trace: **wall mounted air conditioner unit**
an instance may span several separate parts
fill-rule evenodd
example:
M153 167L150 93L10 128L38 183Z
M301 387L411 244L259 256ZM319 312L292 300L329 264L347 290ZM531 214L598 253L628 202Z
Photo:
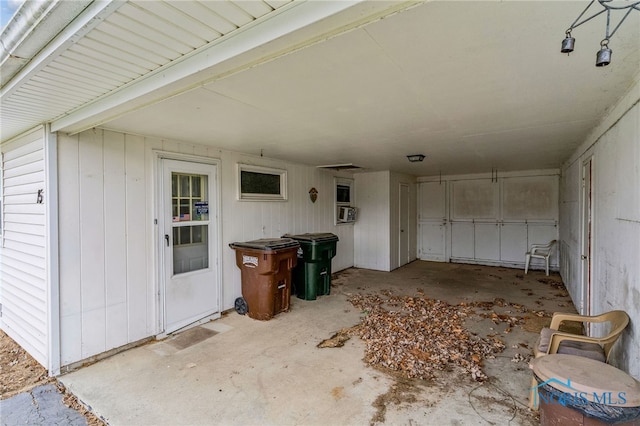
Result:
M348 207L343 206L339 207L338 216L338 221L341 222L354 222L356 219L356 208L352 207Z

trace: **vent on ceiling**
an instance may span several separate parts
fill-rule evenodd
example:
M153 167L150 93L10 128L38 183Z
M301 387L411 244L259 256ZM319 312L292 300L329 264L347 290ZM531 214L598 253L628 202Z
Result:
M362 168L351 163L346 163L344 164L327 165L317 166L319 168L332 169L337 171L346 170L353 170L360 169Z

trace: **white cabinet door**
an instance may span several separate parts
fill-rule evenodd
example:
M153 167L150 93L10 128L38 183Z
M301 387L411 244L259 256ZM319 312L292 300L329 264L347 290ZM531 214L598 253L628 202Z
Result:
M501 225L500 240L500 259L504 262L511 262L524 264L525 256L527 249L527 223L504 223Z
M446 183L434 182L424 182L419 184L418 194L419 200L419 210L418 214L419 222L418 226L419 230L419 258L422 260L443 261L447 261L446 252L447 215L446 208Z
M518 177L504 178L501 204L502 208L502 220L537 221L552 221L556 220L558 213L558 205L559 183L557 176L529 176L525 177Z
M500 261L500 228L497 222L493 223L474 223L474 260Z
M451 258L466 259L474 259L474 224L471 222L451 222Z
M559 177L553 173L543 175L512 176L489 179L485 178L460 177L444 182L424 182L419 185L419 230L418 239L420 259L468 262L515 267L523 267L526 252L531 243L546 243L557 238L558 199ZM558 257L556 250L551 257L551 266L557 269ZM535 267L543 266L537 259L531 264Z
M497 220L499 216L499 185L488 179L478 179L474 180L467 180L453 181L451 184L451 220L467 220L484 221Z
M419 221L427 221L432 220L441 221L446 218L446 183L434 182L424 182L419 184Z
M426 222L419 224L420 236L420 246L421 244L420 257L421 260L446 261L446 225L442 222Z

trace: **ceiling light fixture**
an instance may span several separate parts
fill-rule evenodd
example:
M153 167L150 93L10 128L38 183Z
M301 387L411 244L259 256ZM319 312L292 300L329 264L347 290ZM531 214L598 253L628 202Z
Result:
M572 30L577 27L606 12L606 25L605 38L600 42L601 48L597 53L596 66L599 67L608 65L611 61L612 50L608 46L609 41L621 25L624 20L628 17L632 10L640 11L640 1L626 2L622 5L615 6L611 0L596 0L603 8L602 10L579 22L578 22L587 11L596 1L592 0L588 5L565 32L566 36L561 45L561 53L569 53L573 52L575 44L575 39L571 35ZM609 32L611 15L611 10L616 11L622 11L626 10L626 12L612 32Z
M414 154L412 155L407 155L408 160L411 162L421 162L424 160L425 156L426 155L418 154Z

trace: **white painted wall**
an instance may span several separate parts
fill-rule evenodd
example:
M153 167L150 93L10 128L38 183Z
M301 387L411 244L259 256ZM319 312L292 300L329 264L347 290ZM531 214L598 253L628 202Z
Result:
M59 135L60 227L60 277L62 365L66 365L161 332L161 316L157 300L159 288L156 252L154 176L155 150L207 157L219 159L221 167L222 247L222 263L223 309L232 308L235 298L241 295L240 271L235 264L234 251L228 247L229 243L267 237L279 237L285 233L330 232L338 235L337 255L332 264L334 272L353 265L353 225L335 226L334 221L334 178L338 173L195 145L130 135L97 129L72 136ZM237 162L286 169L288 173L288 202L236 201L236 166ZM308 191L313 186L319 191L316 203L310 201Z
M42 203L37 203L37 191L45 188L45 131L43 127L38 127L32 131L7 143L1 144L3 177L2 186L2 213L4 217L0 248L0 302L2 306L2 315L0 319L0 328L24 348L42 365L47 366L49 361L48 344L49 333L48 306L49 290L47 276L47 238L45 197Z
M385 170L380 172L360 173L354 175L356 190L356 203L358 210L358 217L354 231L355 252L354 267L385 271L391 271L390 238L390 230L391 222L389 205L390 201L390 172Z
M155 280L152 217L152 157L148 143L144 138L99 130L92 130L73 136L59 134L59 218L60 280L61 364L66 365L152 335L157 331L155 303Z
M568 257L562 276L575 301L580 297L581 282L579 281L581 241L580 213L581 199L581 163L592 153L594 166L593 179L594 214L593 257L593 288L592 315L615 309L625 310L631 318L631 323L614 348L612 364L640 380L640 292L640 83L638 74L635 84L589 136L582 145L563 166L561 213L563 230L560 236Z
M416 189L415 178L408 175L393 173L389 171L359 173L354 175L356 188L356 204L358 208L358 220L355 225L355 256L354 263L356 267L385 271L389 271L399 267L398 247L399 243L399 212L398 208L399 192L399 183L405 183L409 185L409 212L411 220L409 224L410 248L410 259L414 260L416 256L416 230L417 226L416 215Z

